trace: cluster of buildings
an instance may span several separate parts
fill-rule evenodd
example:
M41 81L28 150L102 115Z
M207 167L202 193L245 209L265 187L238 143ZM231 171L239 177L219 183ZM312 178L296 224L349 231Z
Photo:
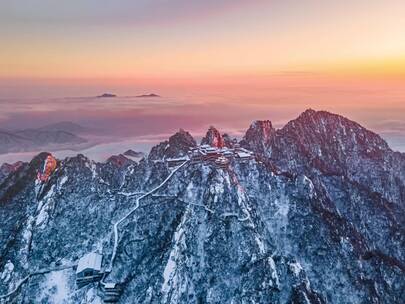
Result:
M247 162L254 158L254 153L246 149L236 145L232 148L225 147L221 148L213 147L209 145L202 145L195 147L191 148L187 156L179 158L168 159L166 160L169 166L170 167L174 167L179 165L185 161L185 160L189 160L193 163L207 163L212 164L220 168L225 169L227 168L231 160L236 160L242 162Z

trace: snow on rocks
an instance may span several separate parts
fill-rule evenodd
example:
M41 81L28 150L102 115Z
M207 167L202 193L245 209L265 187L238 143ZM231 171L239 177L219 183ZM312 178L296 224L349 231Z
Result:
M38 297L36 301L41 302L45 301L48 303L63 303L67 301L71 292L69 284L69 276L71 271L66 269L66 270L55 271L47 273L44 280L40 285L41 292Z
M211 185L209 190L212 195L214 195L213 201L214 203L218 203L219 196L223 194L224 192L223 178L221 177L219 181Z
M168 297L170 293L170 302L175 303L178 296L179 286L180 283L177 271L177 265L180 258L181 250L186 247L185 239L184 234L184 225L189 213L190 213L190 209L187 209L183 216L181 221L176 230L174 234L173 241L173 246L170 252L168 260L163 273L163 282L161 290L164 295L164 303L168 302Z
M4 284L9 282L11 278L14 269L14 265L9 259L5 265L3 270L0 274L0 279L2 282Z
M51 189L50 189L44 197L38 204L35 220L35 226L40 227L38 228L43 228L47 222L49 218L49 213L51 210L53 206L53 196L55 192L54 190L56 185L52 185Z
M300 263L296 262L290 262L292 263L288 263L290 271L297 277L299 277L300 274L303 269Z
M271 269L271 274L272 282L274 282L274 287L278 288L280 287L280 283L279 276L278 276L276 267L274 259L270 256L269 256L267 260L268 263Z
M68 180L68 176L63 176L60 180L57 185L57 190L60 191Z
M308 197L311 199L315 198L316 197L316 193L314 185L310 178L305 175L301 175L297 178L296 182L297 188Z
M33 228L35 220L34 216L29 216L27 219L26 223L25 228L22 235L22 240L21 242L22 244L21 248L19 252L21 257L21 264L22 264L24 268L28 268L28 258L32 240L33 232Z

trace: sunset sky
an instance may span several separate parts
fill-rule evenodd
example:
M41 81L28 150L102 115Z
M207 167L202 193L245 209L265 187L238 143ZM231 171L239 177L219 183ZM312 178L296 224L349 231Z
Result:
M116 122L124 116L129 121L170 120L170 124L161 123L161 133L170 132L178 122L195 131L212 123L222 124L226 128L236 130L247 126L252 119L268 118L281 125L309 107L333 111L345 115L386 136L400 150L405 144L405 0L380 1L372 0L341 1L241 0L123 0L115 1L93 0L84 1L24 0L26 1L0 1L0 126L17 128L19 124L38 125L41 121L65 119L83 123L106 121ZM155 104L140 103L135 105L124 100L117 103L99 104L82 100L63 98L93 96L104 92L113 92L122 96L156 92L167 98ZM152 132L148 128L145 123L145 134ZM219 112L212 107L227 109Z
M79 1L25 0L27 1L2 1L0 5L0 31L2 42L0 65L2 78L93 78L132 78L137 79L227 76L248 74L258 77L274 73L297 72L348 73L365 77L377 76L404 77L405 57L405 2L400 0L382 1L327 1L311 1L211 0L205 1L175 0Z

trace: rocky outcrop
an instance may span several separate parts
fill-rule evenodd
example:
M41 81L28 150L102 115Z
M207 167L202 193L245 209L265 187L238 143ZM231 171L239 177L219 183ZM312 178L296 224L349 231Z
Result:
M22 161L18 161L12 164L6 163L0 166L0 185L4 179L10 174L17 171L24 163Z
M279 165L293 171L319 176L323 175L334 176L341 176L361 185L373 192L378 192L386 199L392 202L405 202L405 163L400 153L393 152L381 137L350 120L341 116L322 111L307 110L296 119L291 121L284 127L276 132L273 140L267 151L267 155Z
M133 163L133 161L125 156L126 155L120 154L118 155L114 155L108 158L106 162L115 166L120 167L126 166Z
M263 121L254 121L246 132L243 138L239 144L244 147L257 153L264 155L266 155L269 148L270 144L275 132L275 130L272 125L272 124L268 119Z
M196 147L196 142L192 136L186 130L180 129L177 133L170 137L169 140L163 142L158 145L153 147L150 152L148 158L150 160L162 160L168 158L172 158L176 157L185 156L191 147Z
M205 136L202 138L201 143L203 145L209 145L213 147L220 148L221 148L225 147L225 143L223 138L221 134L215 127L211 126L210 126Z
M232 138L229 134L225 133L222 136L224 144L224 146L229 148L233 148L238 142L236 138Z

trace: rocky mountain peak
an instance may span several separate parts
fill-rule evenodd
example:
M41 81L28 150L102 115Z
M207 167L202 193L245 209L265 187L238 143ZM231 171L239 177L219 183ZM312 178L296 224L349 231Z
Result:
M302 114L301 112L300 117L310 117L315 115L319 112L326 112L324 111L317 111L311 108L306 109Z
M249 128L246 132L241 142L241 145L245 146L250 149L256 152L260 153L265 154L267 149L269 146L271 139L274 134L275 130L272 125L271 121L267 120L256 120L251 124Z
M43 159L43 164L42 168L39 169L37 175L37 179L42 182L47 182L50 177L55 170L57 166L58 162L55 157L51 154L48 153L48 154L44 160Z
M182 152L186 152L188 151L190 147L192 147L196 146L196 142L189 132L185 131L184 129L180 129L180 130L170 137L168 142L169 146Z
M293 133L301 138L301 141L311 142L312 145L317 144L324 144L329 143L333 147L347 151L355 150L367 153L380 150L389 150L388 144L378 135L361 126L361 125L342 116L324 111L317 111L309 109L304 112L296 119L289 122L284 128L283 134L288 133ZM337 148L336 144L339 144Z
M0 183L10 174L17 171L24 163L22 161L18 161L12 164L6 163L0 166Z
M219 148L223 148L225 146L225 142L223 137L219 131L213 126L210 126L205 136L205 137L202 138L201 143L202 144L206 144L215 147Z
M267 120L255 120L251 125L247 131L245 135L245 138L252 138L256 136L260 136L265 142L268 142L271 136L274 131L271 121Z
M152 160L163 159L182 156L186 155L190 148L196 146L196 140L192 137L190 133L182 129L181 129L173 135L167 140L157 145L152 148L150 153L148 159Z
M23 163L22 161L18 161L16 162L11 164L7 163L4 163L4 164L0 166L0 171L3 172L3 171L8 173L13 172L14 172L23 165Z
M114 155L108 158L106 162L116 167L123 167L133 163L133 161L122 154L118 154L120 155Z
M131 149L128 150L123 153L124 156L136 158L140 158L144 156L144 153L143 152L135 151Z
M42 168L44 164L48 157L48 156L53 157L51 153L47 152L41 152L32 159L29 164L30 166L31 167L32 167L39 170L40 169Z
M224 146L230 148L234 147L234 145L238 142L236 138L232 138L229 134L225 133L222 136L224 142Z
M169 138L169 143L174 144L178 144L182 143L187 145L190 146L195 146L196 144L196 142L189 132L185 131L184 129L180 128L178 132L177 132Z

